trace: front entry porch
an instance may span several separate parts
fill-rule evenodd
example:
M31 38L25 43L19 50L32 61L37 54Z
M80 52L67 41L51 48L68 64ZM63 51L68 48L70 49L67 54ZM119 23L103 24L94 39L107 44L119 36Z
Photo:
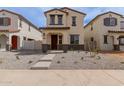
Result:
M6 51L7 44L8 38L5 34L1 34L3 35L0 35L0 51Z
M19 36L13 35L12 36L6 33L4 35L4 33L0 35L0 51L6 51L11 50L15 50L19 49L20 45L20 40Z
M113 45L114 49L112 50L120 51L124 51L124 31L109 31L109 36L113 37Z
M49 50L59 50L60 48L58 47L64 43L63 38L64 40L63 35L62 33L48 33L46 37L47 44L49 48Z

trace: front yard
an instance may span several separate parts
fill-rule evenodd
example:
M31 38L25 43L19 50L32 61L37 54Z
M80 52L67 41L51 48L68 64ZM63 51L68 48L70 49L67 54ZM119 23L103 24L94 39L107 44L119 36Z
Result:
M100 53L96 54L88 52L82 51L69 51L66 53L57 53L55 57L54 57L50 66L49 69L66 70L84 69L113 69L115 70L120 69L124 69L124 53ZM32 65L33 65L39 61L45 54L41 54L43 53L39 51L22 51L18 52L0 52L0 69L23 69L30 69Z

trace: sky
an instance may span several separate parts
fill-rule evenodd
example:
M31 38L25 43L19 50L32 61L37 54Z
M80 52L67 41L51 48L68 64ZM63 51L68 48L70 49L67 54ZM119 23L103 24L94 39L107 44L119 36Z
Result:
M42 27L45 26L46 22L46 17L45 19L44 13L45 11L55 8L59 8L57 7L0 7L0 9L6 9L17 13L20 14L26 18L31 22L38 27ZM111 11L122 14L123 16L124 14L124 7L71 7L71 8L87 14L84 20L84 25L85 25L89 22L99 14L106 12Z

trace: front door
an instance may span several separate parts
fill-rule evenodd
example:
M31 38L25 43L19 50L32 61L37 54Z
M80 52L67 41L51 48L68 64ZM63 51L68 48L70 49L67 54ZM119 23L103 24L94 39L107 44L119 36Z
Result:
M51 35L51 49L53 50L57 50L57 45L58 41L57 43L58 38L57 35Z
M12 49L17 49L17 36L12 36Z

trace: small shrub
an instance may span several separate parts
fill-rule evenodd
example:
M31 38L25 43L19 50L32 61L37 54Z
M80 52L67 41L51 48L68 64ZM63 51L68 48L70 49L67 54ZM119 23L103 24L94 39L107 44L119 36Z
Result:
M66 57L61 57L63 59Z
M85 57L81 57L81 60L85 59L83 58Z
M16 56L16 59L19 60L20 59L19 56Z
M59 64L62 62L58 61L56 62Z
M99 60L102 58L99 56L97 56L96 59Z
M124 64L124 62L119 62L122 64Z
M77 64L79 62L75 61L74 64Z
M34 62L32 61L27 62L30 64Z
M97 64L97 62L92 62L95 64Z

